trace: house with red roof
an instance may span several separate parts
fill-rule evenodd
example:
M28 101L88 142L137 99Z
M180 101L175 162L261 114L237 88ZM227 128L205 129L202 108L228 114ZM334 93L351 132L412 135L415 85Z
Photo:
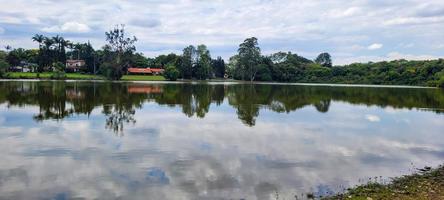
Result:
M128 68L127 74L138 75L158 75L163 74L164 70L165 69L155 68Z

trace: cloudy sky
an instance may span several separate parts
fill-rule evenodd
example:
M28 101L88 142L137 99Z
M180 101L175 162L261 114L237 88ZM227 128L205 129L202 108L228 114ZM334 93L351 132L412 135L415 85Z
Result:
M440 0L271 0L140 0L129 1L119 0L81 0L73 1L39 0L0 0L0 46L10 45L14 47L36 48L37 44L32 42L31 37L37 33L48 35L61 35L73 41L82 42L90 41L97 49L105 43L104 33L116 24L126 24L128 31L138 37L137 50L150 57L170 52L179 53L187 45L206 44L210 49L213 57L220 56L227 58L236 53L237 47L246 37L257 36L263 53L268 54L278 51L291 51L311 59L315 58L320 52L331 52L335 64L400 59L429 59L444 57L444 1Z

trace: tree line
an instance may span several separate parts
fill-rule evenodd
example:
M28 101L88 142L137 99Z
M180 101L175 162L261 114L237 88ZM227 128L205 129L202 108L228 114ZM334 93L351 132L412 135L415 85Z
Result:
M125 31L125 25L118 25L111 30L105 33L107 44L100 49L95 50L90 43L75 43L65 39L61 36L49 37L37 34L31 39L38 43L39 49L27 49L6 47L6 51L0 51L0 76L6 73L8 66L17 66L26 63L34 67L36 72L43 72L52 68L64 73L64 64L67 59L80 59L85 61L86 66L81 69L83 73L100 74L112 80L119 80L129 67L150 68L160 68L165 69L164 75L168 80L185 79L205 80L217 78L231 78L237 80L254 81L293 82L323 83L385 84L439 86L444 87L444 60L414 61L400 60L379 62L357 63L341 66L334 66L329 53L321 53L313 61L291 52L279 52L268 55L263 55L259 46L258 39L254 37L245 39L239 46L237 54L229 58L227 63L220 57L213 59L209 50L205 44L186 46L179 55L172 53L151 58L145 56L141 53L136 52L135 44L138 38L131 36Z

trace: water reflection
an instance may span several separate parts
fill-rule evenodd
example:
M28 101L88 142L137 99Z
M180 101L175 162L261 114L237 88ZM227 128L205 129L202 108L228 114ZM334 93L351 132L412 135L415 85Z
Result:
M420 109L437 113L444 113L444 91L437 89L387 88L339 87L317 86L271 85L239 84L226 85L222 84L154 84L87 82L0 82L0 103L5 103L9 106L18 106L35 105L39 106L39 113L35 113L34 120L39 121L51 119L60 120L76 114L88 115L97 107L102 107L102 113L108 117L106 121L107 128L116 131L123 131L124 123L135 123L133 116L137 110L141 108L144 102L149 102L153 101L160 105L175 106L181 107L183 113L189 117L204 118L209 111L211 104L220 105L227 99L229 105L235 108L239 119L247 126L254 126L261 109L271 110L278 113L289 113L307 106L314 106L320 113L327 113L332 101L341 101L353 104L361 104L369 106L375 105L384 108L388 106L398 109Z
M435 89L378 88L360 88L232 84L155 84L76 82L0 82L0 186L0 199L223 199L284 199L291 199L304 193L324 194L332 192L375 176L389 177L409 173L409 169L426 165L435 166L444 162L444 114L444 91Z

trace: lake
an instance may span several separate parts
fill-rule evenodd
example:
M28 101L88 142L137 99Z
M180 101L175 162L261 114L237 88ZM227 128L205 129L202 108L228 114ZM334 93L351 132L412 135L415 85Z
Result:
M412 173L417 168L428 166L436 167L444 162L444 90L429 88L351 87L316 85L247 84L235 83L140 83L110 82L0 81L0 199L118 199L295 199L295 194L300 199L308 194L319 196L341 191L348 187L372 181L387 182L388 178Z

